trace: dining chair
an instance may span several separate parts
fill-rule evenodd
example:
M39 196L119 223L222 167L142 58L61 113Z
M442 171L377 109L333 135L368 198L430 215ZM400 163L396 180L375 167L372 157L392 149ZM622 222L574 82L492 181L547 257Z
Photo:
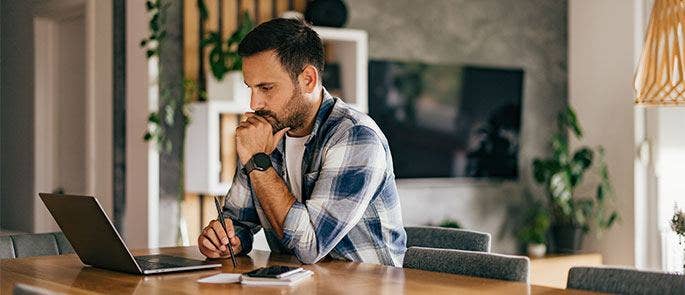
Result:
M527 257L507 255L474 251L447 249L442 249L419 247L409 247L404 257L403 267L408 268L448 273L511 281L528 282L529 278L530 261Z

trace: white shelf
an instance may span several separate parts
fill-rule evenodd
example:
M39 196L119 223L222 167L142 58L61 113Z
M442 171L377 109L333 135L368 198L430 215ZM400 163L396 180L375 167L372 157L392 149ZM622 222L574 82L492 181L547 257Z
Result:
M363 112L368 113L368 37L366 32L361 30L320 27L312 27L317 32L328 49L332 50L334 54L336 62L340 65L342 90L342 99L355 108Z
M191 121L188 127L185 142L185 151L184 155L185 167L185 191L193 193L201 193L219 195L225 194L230 186L230 183L220 181L221 164L220 143L220 116L227 113L234 114L240 114L250 111L249 104L224 101L210 101L206 102L193 102L189 107Z
M221 114L240 114L250 111L249 99L238 101L219 101L195 102L190 104L190 124L188 125L185 143L185 188L186 192L220 195L225 194L230 187L230 183L220 181L221 164L220 143L220 122ZM342 99L353 107L363 112L368 112L368 72L367 33L361 30L319 27L312 28L319 34L328 49L333 52L335 62L340 65L340 74L342 90Z

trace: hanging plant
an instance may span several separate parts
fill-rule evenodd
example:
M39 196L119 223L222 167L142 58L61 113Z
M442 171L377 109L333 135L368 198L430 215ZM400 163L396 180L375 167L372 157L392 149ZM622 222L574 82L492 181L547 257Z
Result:
M209 58L209 63L213 76L218 80L222 80L227 72L234 71L240 71L242 68L242 60L237 51L239 44L249 32L253 28L254 24L248 13L244 12L241 18L241 21L238 27L224 43L221 31L212 31L208 32L205 38L201 42L201 48L210 47ZM204 2L200 0L199 2Z
M140 41L140 47L146 49L146 55L148 59L154 56L159 56L159 45L166 36L166 30L164 30L163 21L163 13L169 6L170 4L162 5L161 0L157 0L155 1L146 1L146 10L151 16L149 23L150 35Z
M187 126L190 120L187 105L195 97L205 97L204 92L199 90L195 81L184 79L184 99L181 101L174 99L169 94L167 90L160 91L160 97L159 101L160 105L164 107L163 118L159 111L151 112L148 116L148 124L143 139L147 142L154 142L159 151L170 152L172 148L171 142L166 135L163 125L170 126L174 126L174 114L180 110L183 114L183 129ZM165 23L166 11L170 4L162 4L160 0L146 1L146 9L150 16L149 25L150 35L140 41L140 47L146 50L146 57L149 59L155 57L159 57L159 48L166 36Z

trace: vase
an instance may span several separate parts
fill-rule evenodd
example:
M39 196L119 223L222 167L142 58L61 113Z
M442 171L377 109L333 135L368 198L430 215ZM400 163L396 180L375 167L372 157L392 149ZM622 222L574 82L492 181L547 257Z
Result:
M556 225L552 227L552 234L554 239L554 243L555 249L557 253L573 253L578 252L581 248L584 235L582 228L570 225Z
M342 0L315 0L308 3L304 15L306 20L316 26L337 27L343 27L347 20L347 8Z
M535 258L540 258L545 256L547 247L545 246L547 245L540 243L542 244L528 244L527 248L527 252L529 256Z

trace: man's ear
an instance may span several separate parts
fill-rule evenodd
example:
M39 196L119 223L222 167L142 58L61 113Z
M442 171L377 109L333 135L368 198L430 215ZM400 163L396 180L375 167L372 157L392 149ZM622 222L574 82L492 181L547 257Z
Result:
M310 93L314 92L318 83L320 78L317 70L314 66L310 65L306 65L302 73L298 76L299 81L302 86L305 93Z

